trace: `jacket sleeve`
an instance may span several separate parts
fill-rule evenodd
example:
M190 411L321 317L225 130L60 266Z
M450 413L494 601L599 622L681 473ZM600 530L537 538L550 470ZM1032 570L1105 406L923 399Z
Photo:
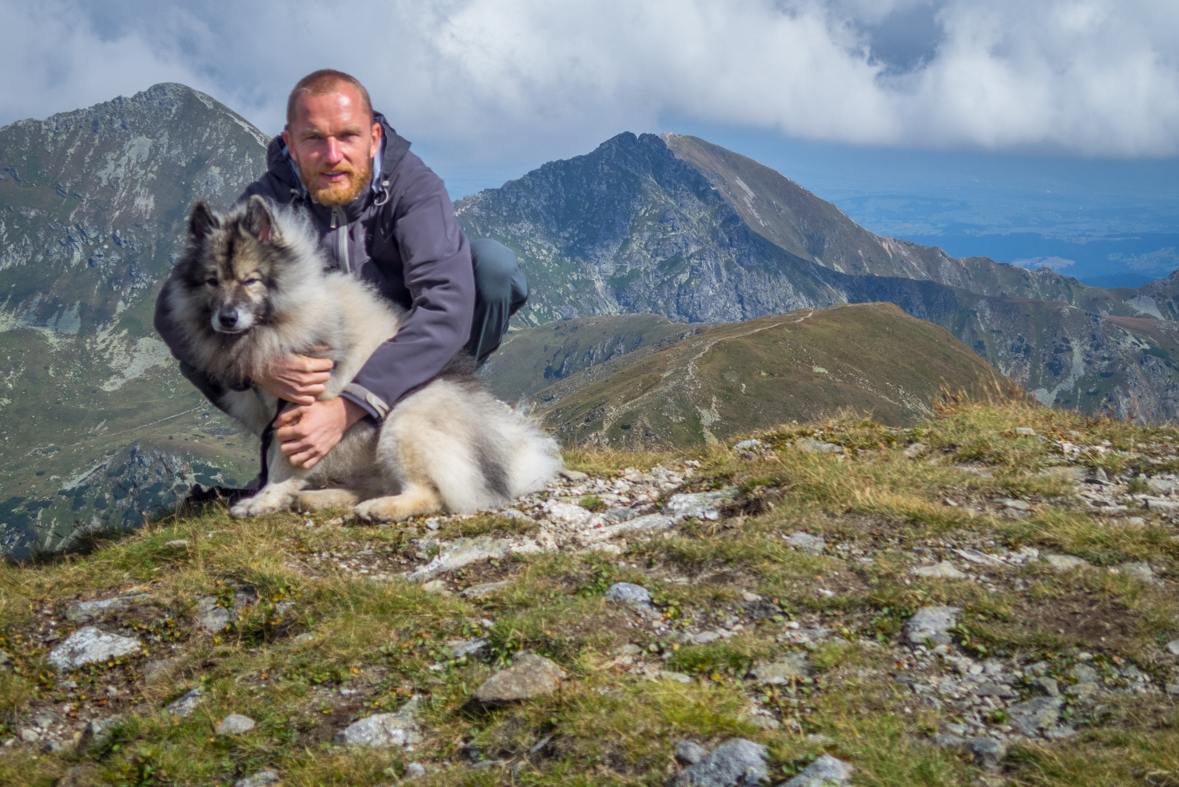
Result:
M412 298L411 311L397 336L379 346L342 395L381 419L398 401L436 376L469 340L476 296L469 244L459 228L443 182L415 156L408 152L398 179L407 179L393 187L403 195L394 201L393 233L402 260L405 284Z

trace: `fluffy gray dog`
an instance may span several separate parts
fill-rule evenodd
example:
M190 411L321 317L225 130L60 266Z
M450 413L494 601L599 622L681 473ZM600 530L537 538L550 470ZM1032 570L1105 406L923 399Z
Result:
M202 200L191 210L187 252L174 271L168 302L196 368L229 386L216 404L258 436L276 415L277 398L256 386L243 391L230 390L249 381L274 358L326 346L335 366L321 400L337 397L379 345L397 334L405 313L359 280L344 273L325 273L317 236L302 215L255 197L225 215L217 215ZM231 507L235 518L259 515L291 508L353 507L357 516L368 521L391 521L440 510L463 513L504 505L517 496L541 488L562 468L556 444L527 418L494 398L468 371L444 373L397 404L380 426L364 418L310 471L292 466L273 443L268 453L269 481L256 495Z

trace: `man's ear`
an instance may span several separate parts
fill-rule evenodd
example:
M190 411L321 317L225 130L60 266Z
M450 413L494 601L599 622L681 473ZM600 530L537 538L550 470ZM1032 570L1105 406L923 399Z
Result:
M202 199L193 206L189 219L189 235L192 240L198 242L204 238L209 232L220 227L220 221L216 214L212 211L206 201Z
M250 234L262 242L268 242L277 235L273 214L266 200L258 194L250 196L242 226Z

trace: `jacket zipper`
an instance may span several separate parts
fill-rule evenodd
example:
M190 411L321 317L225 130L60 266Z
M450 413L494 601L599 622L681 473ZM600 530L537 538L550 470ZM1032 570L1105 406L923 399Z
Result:
M341 206L332 206L330 229L337 230L336 239L336 250L339 263L344 271L351 274L352 268L349 257L349 250L348 227L344 210Z

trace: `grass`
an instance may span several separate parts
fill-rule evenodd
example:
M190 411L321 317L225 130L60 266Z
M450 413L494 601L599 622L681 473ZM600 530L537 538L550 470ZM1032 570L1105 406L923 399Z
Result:
M952 704L926 705L892 677L923 669L923 679L949 674L948 662L926 665L903 642L903 626L921 606L950 605L961 609L953 653L1023 665L1042 659L1064 686L1083 651L1113 688L1129 685L1119 670L1132 663L1160 686L1175 680L1173 662L1159 648L1179 636L1179 607L1171 583L1179 568L1175 523L1145 510L1108 514L1085 503L1077 477L1051 468L1080 466L1114 473L1111 494L1124 501L1148 488L1142 476L1166 471L1174 433L1046 410L1014 397L982 404L950 397L933 420L910 430L893 430L853 414L756 435L771 449L761 458L743 459L721 445L681 454L580 450L567 456L567 466L595 477L622 478L624 468L693 467L684 492L737 487L735 502L716 520L686 520L668 532L628 539L617 554L567 549L475 564L446 576L448 589L501 581L502 589L478 599L429 591L396 577L425 562L421 539L536 538L537 522L490 513L377 527L355 525L333 514L278 515L240 523L215 506L157 520L133 535L100 543L91 552L23 566L0 565L0 647L10 662L0 667L0 739L14 738L40 713L55 712L68 732L88 718L121 717L115 737L85 751L44 752L29 744L0 748L0 784L53 784L67 772L75 785L226 785L265 768L278 770L285 785L393 784L414 760L432 769L415 784L662 785L677 770L672 751L685 738L709 747L735 736L766 744L775 784L798 772L825 750L856 766L856 785L968 785L979 772L955 751L931 745L930 733L959 718ZM1020 739L1003 764L1011 785L1179 784L1177 720L1172 700L1162 694L1107 694L1098 706L1077 705L1078 736L1064 741ZM64 614L74 601L148 592L151 598L98 620L103 629L141 638L147 651L63 675L48 668L45 656L76 627ZM477 712L469 702L472 691L524 649L552 659L566 672L560 691L509 707ZM359 717L396 710L411 696L421 696L423 741L412 750L349 750L331 743L337 731ZM964 547L984 556L1023 548L1082 557L1088 565L1062 572L1038 561L1002 566L964 561ZM759 685L749 670L791 653L805 654L810 676L782 685ZM208 633L195 624L198 597L232 608L238 595L249 600L226 629ZM603 596L616 581L641 584L651 592L655 610L645 619ZM971 571L969 580L914 576L914 564L944 560ZM218 737L212 730L229 712L249 715L258 725L242 737ZM197 686L204 699L192 717L177 720L161 709ZM802 435L840 444L844 455L808 453L793 446ZM607 506L596 492L574 486L568 501L595 512ZM822 553L810 554L787 542L798 531L823 538ZM1123 570L1131 562L1150 563L1161 585ZM451 643L480 638L485 649L455 658ZM789 639L793 631L828 631L809 643ZM726 631L724 638L695 643L688 633ZM1013 497L1029 507L1018 517L1002 502ZM918 459L905 450L919 441L928 448ZM148 664L173 659L149 680Z

